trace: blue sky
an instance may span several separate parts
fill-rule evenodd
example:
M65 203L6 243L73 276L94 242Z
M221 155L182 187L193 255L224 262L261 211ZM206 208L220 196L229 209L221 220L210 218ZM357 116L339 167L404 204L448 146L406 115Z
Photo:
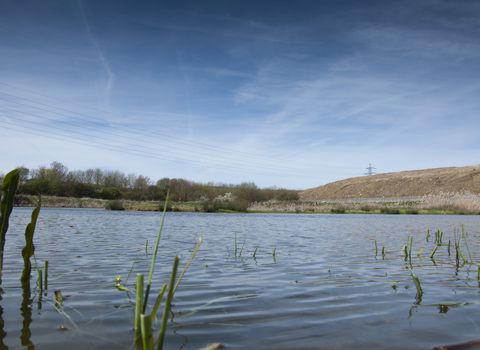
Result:
M5 173L20 164L32 169L58 160L73 170L99 167L146 175L154 181L164 177L183 178L199 182L218 181L230 183L253 181L262 187L273 186L304 189L363 174L370 163L380 173L406 170L479 164L480 138L480 3L476 1L232 1L66 1L0 0L0 171Z

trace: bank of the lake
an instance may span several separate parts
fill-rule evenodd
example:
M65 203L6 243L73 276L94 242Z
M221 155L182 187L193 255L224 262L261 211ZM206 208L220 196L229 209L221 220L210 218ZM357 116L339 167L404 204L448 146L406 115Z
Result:
M284 213L307 214L311 213L322 214L397 214L420 215L480 215L480 199L476 196L450 195L452 196L427 196L417 200L397 198L377 200L367 200L357 201L353 200L345 201L273 201L253 203L247 207L247 213ZM105 208L110 201L101 199L42 196L42 207L61 208ZM163 211L163 202L153 201L118 200L120 207L127 211ZM180 212L204 212L203 202L169 202L169 211ZM39 201L37 196L17 196L16 206L25 207L33 207ZM221 209L216 212L233 213L236 211Z

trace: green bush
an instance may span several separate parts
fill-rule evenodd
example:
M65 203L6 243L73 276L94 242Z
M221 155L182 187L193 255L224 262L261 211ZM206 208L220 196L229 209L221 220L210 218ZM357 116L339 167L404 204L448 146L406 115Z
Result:
M360 210L361 210L365 212L370 212L372 210L372 206L367 204L360 206Z
M102 188L100 193L99 194L100 198L104 199L108 199L112 200L121 198L121 192L115 187L104 187L106 188Z
M32 202L29 197L25 195L17 194L14 198L14 205L17 206L23 205L27 205L27 206L32 204Z
M244 201L223 202L219 201L209 202L211 201L206 201L202 203L202 211L205 212L217 212L221 210L231 211L238 212L245 212L246 214L248 207L248 202Z
M159 203L159 211L163 212L165 207L165 201ZM168 201L166 211L169 212L173 211L173 207L172 206Z
M418 209L410 208L408 209L406 209L406 214L419 214L419 210Z
M381 213L386 214L400 214L400 210L397 208L391 208L387 207L385 208L381 208L380 211Z
M95 189L93 185L81 183L76 183L69 192L68 194L70 197L83 198L87 197L90 198L94 198L95 196Z
M51 195L51 181L47 179L43 178L43 179L39 178L38 179L34 179L27 181L19 186L18 191L18 193L26 194L31 195L37 195L37 193L39 193L43 195Z
M333 213L341 214L345 214L346 212L346 208L342 206L338 206L337 208L332 208L331 211Z
M280 189L276 191L278 192L274 198L275 200L280 201L295 201L299 200L299 196L297 191L288 190L284 189Z
M260 202L266 200L266 196L258 187L254 182L244 182L238 185L233 189L232 193L239 201L251 203L254 202Z
M105 208L107 210L125 210L123 206L123 202L118 200L111 200L106 203Z

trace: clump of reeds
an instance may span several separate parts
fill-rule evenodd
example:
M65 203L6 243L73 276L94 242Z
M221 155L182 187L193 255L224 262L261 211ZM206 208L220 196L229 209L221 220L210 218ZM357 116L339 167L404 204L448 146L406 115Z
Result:
M459 193L451 192L449 193L442 193L435 195L428 195L423 197L420 203L421 208L442 210L445 211L451 211L456 214L460 215L465 214L473 214L480 215L480 196L473 195L469 193Z
M122 201L118 200L110 200L112 201L108 201L105 205L105 209L107 210L120 211L125 210L124 206Z
M135 326L135 348L146 350L154 350L154 339L151 326L155 318L168 285L168 291L164 303L165 303L160 330L157 343L158 349L162 349L172 300L176 290L183 276L189 265L194 258L199 248L203 238L203 234L201 235L193 252L190 258L179 277L175 283L180 257L175 256L169 283L162 286L158 294L157 298L150 314L146 314L151 285L156 257L168 202L168 192L167 197L164 207L162 218L156 242L147 283L146 288L144 288L144 274L137 274L136 291ZM123 291L134 292L125 287L125 282L123 286L119 284L121 276L116 278L116 288Z

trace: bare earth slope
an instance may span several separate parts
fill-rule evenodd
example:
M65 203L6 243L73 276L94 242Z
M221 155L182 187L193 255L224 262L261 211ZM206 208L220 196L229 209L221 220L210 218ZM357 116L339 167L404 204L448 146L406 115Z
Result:
M346 179L303 191L299 193L300 200L317 200L359 198L406 197L410 197L439 194L441 192L469 192L473 194L480 194L480 165L473 166L441 168L380 174Z

